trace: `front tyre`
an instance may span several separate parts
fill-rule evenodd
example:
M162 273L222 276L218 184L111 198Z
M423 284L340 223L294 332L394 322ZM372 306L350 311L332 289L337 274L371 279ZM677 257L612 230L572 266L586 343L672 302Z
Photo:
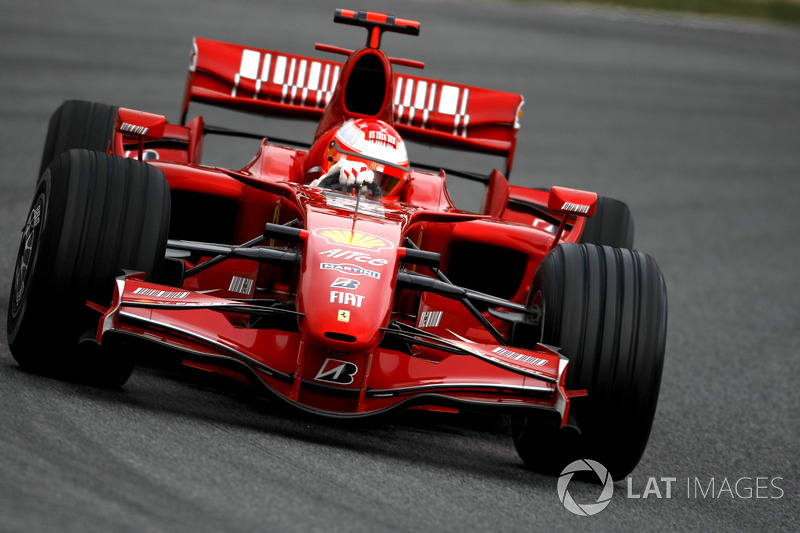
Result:
M133 368L132 360L105 354L79 342L82 336L92 336L99 315L85 306L87 300L106 305L110 302L115 278L123 268L144 271L149 279L159 274L164 260L170 213L169 188L161 171L145 163L97 152L71 150L61 154L47 168L40 179L31 209L25 223L13 278L7 320L8 340L12 355L23 368L35 372L73 376L105 386L119 386L127 380Z
M560 352L570 360L566 381L567 390L586 389L589 396L573 398L570 412L581 432L559 430L550 421L529 417L517 420L514 426L514 439L517 451L528 467L555 475L573 460L594 459L605 466L615 480L623 479L636 467L646 447L656 408L664 359L667 318L667 300L664 279L655 261L641 252L595 245L570 243L557 246L544 258L535 275L528 304L542 311L537 341L562 348Z

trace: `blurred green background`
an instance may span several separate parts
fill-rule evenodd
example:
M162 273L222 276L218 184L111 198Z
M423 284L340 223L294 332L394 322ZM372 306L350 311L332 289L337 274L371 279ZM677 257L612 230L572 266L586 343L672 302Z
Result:
M559 0L563 2L574 2L611 5L626 7L710 14L716 14L764 19L794 24L800 24L800 0Z

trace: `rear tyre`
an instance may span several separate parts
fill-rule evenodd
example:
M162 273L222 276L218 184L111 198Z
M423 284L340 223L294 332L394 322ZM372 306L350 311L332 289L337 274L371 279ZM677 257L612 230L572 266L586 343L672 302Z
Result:
M113 137L113 127L118 107L109 105L77 100L64 101L51 117L46 137L39 174L41 176L50 163L61 153L70 149L80 148L92 151L107 152L109 144Z
M628 205L616 199L599 196L594 216L587 218L585 228L578 242L622 248L633 249L634 237L634 222Z
M114 280L123 268L144 271L149 279L159 274L164 260L170 212L169 188L161 171L145 163L106 154L84 150L70 150L57 157L42 175L24 228L10 295L7 324L9 345L13 356L22 367L31 371L81 379L105 386L120 386L128 379L133 367L133 358L102 353L94 342L79 342L94 338L99 315L85 306L87 300L106 305L110 304Z
M561 353L570 360L566 381L566 389L586 389L589 396L573 398L569 415L576 422L580 432L559 429L552 421L529 417L515 421L513 434L517 451L529 468L556 475L569 463L578 459L593 459L606 466L615 481L624 478L636 467L646 447L656 408L664 359L667 316L667 301L665 283L656 262L645 254L625 249L571 243L558 246L545 257L536 272L529 298L529 305L541 310L539 342L560 347Z

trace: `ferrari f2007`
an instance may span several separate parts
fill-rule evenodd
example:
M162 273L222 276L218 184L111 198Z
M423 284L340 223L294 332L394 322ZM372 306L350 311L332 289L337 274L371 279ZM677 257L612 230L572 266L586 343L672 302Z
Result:
M389 57L380 46L384 31L418 36L420 23L380 13L342 10L335 12L334 21L367 29L366 44L355 51L318 43L317 50L344 57L342 62L195 38L180 118L175 124L156 114L84 101L66 101L51 117L34 198L23 229L9 303L8 340L14 359L31 372L74 373L103 386L121 386L129 377L142 347L155 345L177 355L184 365L244 382L302 410L331 418L371 417L410 408L449 412L480 410L513 415L513 443L528 467L554 473L576 458L596 458L619 480L633 470L646 447L656 407L665 350L667 289L655 260L633 248L633 219L625 203L567 187L536 189L509 184L523 103L522 95L419 76L420 61ZM317 121L313 139L306 145L259 134L260 149L243 168L223 168L202 162L206 135L255 136L205 123L202 115L188 119L192 102L254 113ZM506 168L484 174L437 168L409 161L405 140L502 157ZM448 195L447 177L479 180L487 186L483 205L477 213L457 209Z

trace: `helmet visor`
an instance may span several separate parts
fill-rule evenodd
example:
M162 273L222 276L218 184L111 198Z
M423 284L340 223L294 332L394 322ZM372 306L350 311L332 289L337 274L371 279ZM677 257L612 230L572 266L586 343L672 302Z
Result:
M394 193L398 193L406 182L408 178L408 169L395 164L362 154L351 151L341 145L338 141L334 140L336 152L349 161L359 161L364 163L369 169L373 171L374 177L373 182L380 186L384 196L388 196Z

